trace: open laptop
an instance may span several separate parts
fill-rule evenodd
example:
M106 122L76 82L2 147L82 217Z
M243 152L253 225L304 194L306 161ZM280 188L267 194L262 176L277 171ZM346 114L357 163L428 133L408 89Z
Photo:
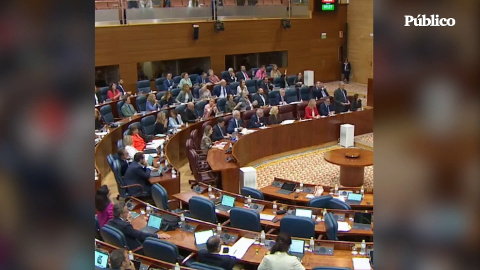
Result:
M207 230L203 231L198 231L194 233L195 240L195 244L198 250L202 250L206 249L206 243L208 239L212 236L214 236L214 234L213 230Z
M285 182L277 192L278 193L284 194L287 195L291 194L295 189L296 187L296 183L291 183Z
M372 215L373 214L369 213L355 212L354 217L354 222L352 228L355 229L365 230L369 230L371 229L371 225Z
M161 226L162 220L163 219L159 216L152 214L151 214L148 221L147 225L140 230L140 231L153 234L159 231Z
M304 255L305 245L305 241L302 240L292 239L292 244L291 242L290 248L288 252L291 255L296 256L301 262Z
M109 254L106 252L98 250L95 250L95 266L101 268L108 268L107 266L108 262Z
M222 199L220 204L216 206L216 209L227 212L233 208L235 204L235 197L234 197L227 195L223 194L225 195L222 195Z
M311 209L295 209L295 216L305 217L312 218L312 215L313 213Z
M362 202L363 195L361 194L350 192L350 194L349 192L345 201L346 203L351 205L360 204L361 200Z

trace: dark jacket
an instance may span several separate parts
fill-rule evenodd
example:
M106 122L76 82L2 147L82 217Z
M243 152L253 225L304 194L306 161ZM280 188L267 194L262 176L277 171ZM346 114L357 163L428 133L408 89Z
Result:
M282 121L282 120L280 116L280 115L277 114L275 118L275 115L270 115L269 118L269 123L270 125L277 124L281 123Z
M150 169L144 167L137 162L132 162L129 166L125 173L124 178L124 184L127 185L138 184L142 185L144 191L150 193L151 185L149 181L150 175ZM138 187L128 188L128 193L133 196L141 194L141 189Z
M329 105L327 110L327 105L325 103L321 103L319 107L320 109L320 115L323 116L328 116L328 112L329 112L328 110L329 108L330 112L334 111L334 108L332 104Z
M338 88L334 91L334 106L336 113L345 112L347 111L348 107L348 105L345 106L340 103L347 103L348 101L347 94L346 90Z
M186 121L190 123L195 123L197 118L198 118L195 110L189 110L187 107L185 110Z
M260 118L260 122L257 115L255 114L251 117L249 125L248 129L249 128L258 128L262 126L262 122L264 126L265 125L267 124L265 117Z
M259 86L260 89L261 87L264 91L264 93L268 93L269 91L273 90L273 83L272 85L269 81L267 84L263 81L262 81Z
M232 118L229 123L227 129L227 133L231 134L233 133L235 128L237 128L237 126L235 124L235 118ZM238 127L243 127L243 123L242 119L239 119L238 122Z
M174 101L173 98L173 97L168 98L170 99L164 100L166 99L161 99L160 102L160 107L164 107L162 106L167 105L169 106L172 105Z
M157 238L159 237L155 234L146 233L138 230L135 230L131 224L119 218L112 218L107 224L121 231L124 235L126 239L128 247L131 250L141 246L141 243L143 243L147 237L152 237Z
M118 159L120 166L121 174L122 178L124 176L129 165L129 164L126 160L120 159Z
M211 136L213 142L214 141L218 141L223 139L226 134L225 130L224 128L220 128L220 127L218 124L213 127L213 132Z
M198 262L222 268L226 270L231 270L235 264L236 262L236 258L231 256L226 255L214 254L211 253L206 250L200 250L198 254Z
M315 99L320 99L324 97L325 94L327 98L329 95L325 87L319 88L313 87L312 90L312 97Z
M267 95L263 94L264 102L261 97L258 93L253 96L254 101L255 100L257 100L258 104L257 107L261 107L269 104L269 100Z
M162 123L158 123L158 121L155 125L155 134L166 134L168 129L168 120L167 122L167 126L163 126L165 125Z

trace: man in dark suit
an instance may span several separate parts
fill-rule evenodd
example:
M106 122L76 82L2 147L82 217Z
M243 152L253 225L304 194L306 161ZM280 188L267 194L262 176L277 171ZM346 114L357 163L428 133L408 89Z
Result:
M185 117L187 122L189 123L193 123L197 122L198 117L194 107L194 103L193 102L189 102L188 104L187 102L187 107L185 110Z
M211 134L212 141L217 141L230 138L230 135L227 134L224 129L225 123L225 121L223 117L219 117L217 120L217 125L214 126L212 136Z
M240 70L241 71L237 72L237 77L238 81L242 80L242 79L246 81L246 80L250 80L249 75L248 77L247 71L245 67L246 66L241 66Z
M243 128L243 122L240 115L240 111L236 110L235 109L232 113L233 117L230 121L227 128L227 132L228 134L232 134L235 130L236 128L239 133Z
M129 163L130 158L128 152L122 147L117 150L118 160L120 164L121 176L123 177L128 167L130 162Z
M124 202L119 202L114 205L113 210L113 214L114 218L110 220L107 224L121 231L124 235L127 242L128 248L131 250L140 247L147 237L151 237L163 239L169 239L170 235L162 233L156 234L146 233L139 230L135 230L131 224L131 215Z
M131 91L126 92L123 87L123 83L124 83L122 78L120 78L117 84L117 88L121 93L122 91L122 95L130 95L132 94Z
M334 102L335 112L338 113L345 112L348 110L350 103L348 99L347 98L347 92L344 88L346 84L342 81L343 82L340 82L339 88L334 91Z
M148 165L145 159L143 152L137 152L134 156L133 161L128 167L125 173L124 178L124 184L127 185L139 184L147 194L151 194L151 185L149 181L150 175L151 170L147 168ZM133 196L141 194L142 190L140 187L132 187L128 189L128 193Z
M209 82L208 77L207 79L207 74L206 72L202 72L202 75L201 76L197 76L196 83L196 84L201 85L202 83L206 83L205 84Z
M258 128L262 126L266 126L267 124L267 122L264 116L263 108L262 110L261 108L256 110L256 114L253 115L250 120L249 127L250 128Z
M229 68L228 70L228 74L225 79L228 83L236 82L237 80L237 78L234 72L233 68Z
M323 84L319 81L317 81L315 87L312 88L312 95L314 99L319 100L319 99L329 97L329 95L326 89Z
M285 95L286 93L285 89L280 89L279 93L280 94L275 97L275 102L269 105L275 106L280 105L285 105L287 104Z
M233 268L236 262L236 258L228 255L220 255L219 253L221 250L221 240L219 236L211 236L207 241L206 245L207 249L205 250L200 250L198 254L198 262L222 268L226 270L229 270Z
M321 117L322 116L326 116L333 115L335 112L333 107L331 103L329 98L327 98L320 104L319 109Z
M262 82L260 84L259 88L265 89L264 90L264 91L267 95L269 91L273 90L273 84L269 82L268 77L264 77Z
M168 91L172 89L174 87L174 83L172 79L172 74L170 73L168 73L166 78L163 83L164 87L164 89L168 90Z
M269 101L267 95L265 95L263 88L259 88L257 91L257 93L253 96L253 100L255 100L257 101L257 105L255 107L257 108L265 106L269 104Z
M226 81L222 79L220 82L220 84L214 87L213 91L213 95L218 97L221 98L227 98L228 94L232 94L231 93L230 87L226 85Z
M103 103L103 99L98 87L95 86L95 105L97 105Z

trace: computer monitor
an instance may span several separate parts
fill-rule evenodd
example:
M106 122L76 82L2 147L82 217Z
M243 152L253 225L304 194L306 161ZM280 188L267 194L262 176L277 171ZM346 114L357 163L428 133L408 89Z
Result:
M361 201L363 196L361 195L363 194L359 194L351 192L349 194L348 192L347 199L349 201L359 201L359 202Z
M365 224L371 224L372 216L372 214L370 213L359 212L355 212L354 217L354 223Z
M229 207L234 207L235 201L235 197L234 197L227 195L223 195L222 198L221 204Z
M312 210L310 209L296 209L295 212L295 216L306 217L311 218L312 216Z
M302 240L292 239L292 242L290 246L289 253L299 253L303 254L304 252L305 241Z
M150 155L148 155L148 164L149 166L153 166L153 164L154 158Z
M286 182L282 185L281 189L285 190L292 191L295 189L296 185L295 183L290 183Z
M107 252L104 252L99 250L95 250L95 266L101 268L107 268L109 255Z
M161 224L162 220L162 218L156 215L152 215L154 214L150 215L147 225L148 227L152 227L158 229L160 229Z
M195 240L195 244L197 245L201 245L206 243L209 238L214 235L214 234L213 230L208 230L204 231L199 231L194 233Z

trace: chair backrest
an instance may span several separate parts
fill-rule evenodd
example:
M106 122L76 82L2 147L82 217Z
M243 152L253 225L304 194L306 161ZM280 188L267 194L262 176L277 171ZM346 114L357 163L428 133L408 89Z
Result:
M117 139L117 149L124 147L123 143L123 139L119 139L118 141Z
M147 97L146 95L141 95L136 98L136 100L137 110L142 112L146 111L146 107Z
M196 98L198 99L200 96L200 92L199 94L200 87L194 87L192 93L195 99Z
M221 71L220 75L221 73L221 79L225 79L226 80L229 76L227 75L229 75L228 71Z
M173 97L174 101L179 94L181 90L180 88L175 88L171 89L172 99Z
M212 223L217 224L218 220L215 211L215 206L213 202L206 198L198 196L194 196L190 198L189 203L189 207L190 213L192 217L193 218L201 220Z
M299 89L300 98L304 101L307 101L311 99L310 87L306 86L304 86Z
M307 207L326 208L328 202L334 198L330 195L325 195L323 196L315 197L309 200L307 204Z
M167 91L162 91L164 92L159 92L156 94L156 98L157 100L161 100L161 99L166 92Z
M246 230L259 232L262 230L260 220L260 216L258 212L254 210L235 207L230 210L230 225L235 228Z
M197 116L201 117L204 113L204 109L205 105L209 102L205 100L203 100L198 102L195 105L195 110L197 114Z
M279 91L269 91L268 95L269 101L270 104L274 104L276 102L277 96L281 95Z
M124 186L123 179L121 175L121 167L118 161L119 160L116 160L112 154L108 154L110 155L107 155L107 162L109 165L114 175L115 180L117 184L117 186L118 192L120 197L125 198L128 196L127 191L121 187Z
M290 88L286 90L285 99L287 103L289 103L293 102L298 101L297 90L295 89Z
M305 116L305 109L308 104L308 101L304 101L304 102L297 104L297 118L299 119L303 119Z
M182 76L174 76L172 79L175 84L178 84L182 78L180 77Z
M337 238L338 232L338 223L333 213L330 212L326 214L325 221L326 235L328 240L333 240L338 241L338 236Z
M179 114L183 114L185 110L187 107L187 105L186 104L182 104L176 107L175 108L174 110Z
M247 80L246 82L246 86L249 93L251 94L256 93L257 90L256 85L256 81L254 80Z
M275 87L281 87L281 83L283 79L284 78L278 77L277 77L273 79L273 83Z
M100 87L99 90L100 93L102 98L104 101L108 99L108 95L109 87L107 86L105 87Z
M103 241L103 237L102 239L100 232L100 227L99 222L96 214L95 217L95 238L100 240Z
M279 111L278 115L281 117L282 121L285 120L294 120L294 118L292 110L292 106L279 106Z
M233 115L229 114L231 115L224 116L225 124L225 126L227 126L229 122L233 117Z
M101 107L99 111L104 121L104 122L108 123L112 123L115 121L114 118L112 111L112 109L110 105L105 105Z
M219 267L205 264L197 262L193 262L189 267L194 269L203 270L224 270L224 268Z
M194 84L195 84L197 80L197 77L200 75L196 74L189 74L189 77L193 85Z
M218 108L221 112L225 112L225 106L227 99L225 98L221 98L217 100L217 106Z
M259 190L253 188L247 187L242 187L241 191L241 195L246 196L251 196L251 198L262 200L264 200L264 196L262 192Z
M267 66L266 69L267 75L270 75L270 73L273 68L273 66L271 65Z
M117 110L118 114L120 117L124 117L123 113L122 113L121 109L125 102L121 100L117 102Z
M249 124L247 123L249 123L251 118L256 112L256 110L249 110L245 111L242 115L242 119L244 123L246 123L247 127Z
M138 94L143 93L147 93L151 92L150 81L148 80L142 80L137 82L137 90Z
M256 81L257 91L258 89L259 87L260 89L260 84L262 83L263 79L257 79ZM264 92L268 92L266 91L268 90L264 89L263 88Z
M195 148L196 149L200 149L200 146L201 138L198 134L198 130L197 129L193 129L195 130L192 130L190 134L190 138L192 139L193 144Z
M324 208L333 209L351 210L352 210L351 206L348 204L344 202L337 199L333 199L329 201L328 200L326 207Z
M250 69L251 73L251 78L254 78L256 74L256 72L260 69L258 68L252 68Z
M128 246L125 236L121 231L107 224L100 229L100 232L101 236L106 243L113 245L120 248L125 248L130 249Z
M288 76L287 77L287 83L290 87L290 85L294 85L295 83L295 81L296 75L290 75Z
M280 232L284 232L288 234L293 237L308 238L315 237L315 225L314 221L310 218L306 217L290 216L284 216L280 221Z
M154 115L150 115L143 117L140 121L146 135L154 135L155 131L155 123L156 119Z
M159 78L155 79L155 84L157 91L165 91L168 90L164 88L163 82L164 82L166 78L164 77Z
M156 238L151 237L147 237L143 243L143 252L145 256L153 258L158 260L165 261L170 263L174 263L178 262L179 254L178 248L175 244Z
M236 94L238 85L239 85L239 84L238 80L237 82L233 82L229 84L231 91Z

